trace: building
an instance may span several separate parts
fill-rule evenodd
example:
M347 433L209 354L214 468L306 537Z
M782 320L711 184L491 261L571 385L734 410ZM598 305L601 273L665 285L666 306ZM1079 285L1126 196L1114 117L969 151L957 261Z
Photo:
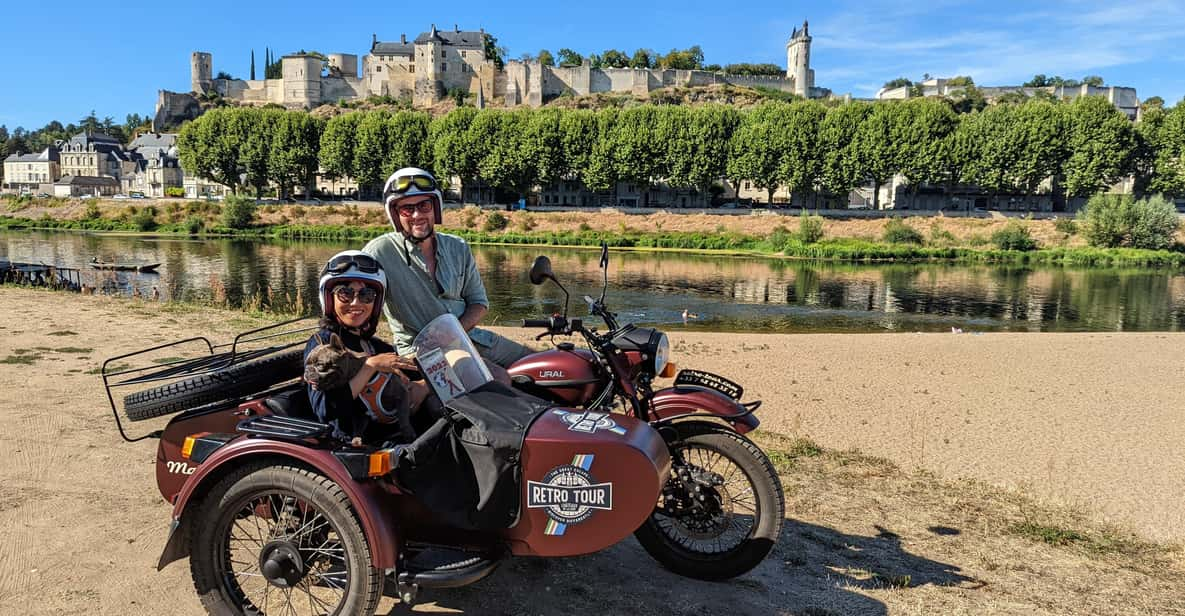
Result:
M41 152L26 154L18 153L8 156L4 161L4 188L19 193L48 193L51 185L60 178L61 174L59 159L59 149L55 146L50 146Z
M198 98L215 95L244 104L278 104L295 110L383 95L410 100L415 107L426 108L458 92L482 106L488 101L497 101L506 106L526 105L537 107L560 95L585 95L603 92L644 94L657 89L675 86L687 87L720 84L768 88L811 98L828 98L832 92L814 85L814 72L810 67L810 38L806 21L800 29L794 29L786 46L787 67L785 76L735 75L697 70L622 68L593 68L587 62L580 66L554 67L532 62L508 61L500 71L493 60L485 56L485 30L463 31L456 24L451 32L432 27L411 40L403 33L397 42L380 41L373 34L369 53L362 57L360 76L358 56L339 53L326 55L294 54L282 57L281 78L260 80L214 79L212 54L193 51L190 58L192 95L160 91L154 125L159 130L202 113Z
M108 176L86 176L64 175L53 184L53 197L70 197L93 196L97 197L112 196L118 193L120 188L120 182L115 178Z
M167 188L182 188L184 184L184 173L180 166L176 144L177 134L146 133L138 136L128 145L128 154L134 165L134 171L121 179L124 193L139 192L149 197L165 197Z
M60 159L62 176L110 177L115 179L117 186L121 177L134 170L134 165L124 150L122 143L118 140L105 134L98 134L85 131L60 144Z
M1138 118L1140 101L1134 88L1113 86L1095 86L1084 84L1077 86L1052 86L1038 87L1016 86L998 86L976 87L988 101L993 101L1007 94L1016 93L1031 97L1040 92L1046 93L1058 99L1067 101L1084 96L1099 96L1104 97L1133 121ZM905 99L916 96L948 96L960 94L967 86L961 84L952 86L949 79L932 78L910 86L905 86L889 89L882 88L876 95L875 99Z

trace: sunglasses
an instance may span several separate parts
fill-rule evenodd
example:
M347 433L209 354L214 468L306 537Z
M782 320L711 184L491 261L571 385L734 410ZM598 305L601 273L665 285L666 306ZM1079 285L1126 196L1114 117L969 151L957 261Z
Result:
M381 268L379 264L374 258L367 255L345 255L332 258L327 264L324 273L341 274L347 272L351 267L363 273L377 273Z
M412 175L397 178L390 187L388 192L396 194L402 194L407 192L413 185L422 190L435 190L437 185L434 179L428 176L422 175Z
M417 212L424 214L430 213L432 211L434 204L431 199L426 199L417 203L405 204L396 205L397 210L400 215L409 217L413 215Z
M356 298L363 304L372 304L377 297L377 291L373 288L369 287L365 287L356 290L347 286L338 286L333 290L334 297L343 304L349 304Z

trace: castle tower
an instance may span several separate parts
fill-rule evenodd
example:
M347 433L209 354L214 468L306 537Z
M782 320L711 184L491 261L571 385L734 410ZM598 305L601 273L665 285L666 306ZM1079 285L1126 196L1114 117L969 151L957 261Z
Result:
M441 68L443 61L441 55L443 47L434 23L427 37L417 38L414 46L415 80L413 103L416 107L427 108L439 101L441 94Z
M282 57L283 101L286 106L308 108L315 107L321 103L321 73L323 61L318 57L309 55L295 54Z
M205 94L211 91L213 87L212 58L212 54L205 52L193 52L191 55L191 90L198 95Z
M810 48L811 38L808 31L808 23L805 19L801 30L795 29L787 45L787 78L792 79L794 84L794 93L809 99L810 92L814 85L814 72L810 67Z

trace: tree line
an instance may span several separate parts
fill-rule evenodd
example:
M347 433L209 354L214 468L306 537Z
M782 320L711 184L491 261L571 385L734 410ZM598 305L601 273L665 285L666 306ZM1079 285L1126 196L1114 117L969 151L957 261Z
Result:
M992 105L978 112L958 114L950 101L935 98L851 103L828 107L816 101L770 102L746 110L724 105L683 106L653 105L598 109L458 109L434 119L422 111L353 111L325 121L303 112L244 108L214 109L184 126L178 141L184 169L237 190L274 183L282 187L311 186L318 166L327 177L350 176L372 195L391 172L408 164L428 168L443 177L457 177L465 187L478 183L516 196L563 181L576 181L592 191L608 190L621 181L645 188L660 181L672 187L714 195L723 179L735 186L744 180L766 191L770 201L779 186L805 201L845 200L851 189L871 184L878 189L900 174L913 191L924 185L952 191L959 185L972 185L993 194L1053 192L1068 197L1088 197L1131 175L1137 192L1185 195L1185 105L1148 111L1137 125L1101 97L1082 97L1068 103L1044 100Z

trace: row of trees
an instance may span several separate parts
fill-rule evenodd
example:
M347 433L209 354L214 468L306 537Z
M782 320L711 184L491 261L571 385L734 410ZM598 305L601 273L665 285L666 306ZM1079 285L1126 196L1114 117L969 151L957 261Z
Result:
M137 114L128 114L122 124L109 116L99 119L92 110L87 116L74 123L63 124L58 121L51 121L42 128L31 131L18 127L10 131L6 126L0 124L0 159L19 152L27 153L40 151L60 140L66 140L81 132L104 133L126 144L138 134L151 128L151 117Z
M349 112L323 123L305 113L237 108L213 110L184 127L179 142L184 168L235 189L248 185L260 190L269 180L285 188L310 183L319 163L327 176L349 176L373 192L394 169L409 165L427 167L444 176L458 176L464 186L476 182L522 196L537 186L575 179L591 190L608 190L620 180L647 187L660 180L673 187L711 193L722 178L736 184L746 180L771 195L780 186L803 198L845 198L852 189L870 183L878 189L900 173L912 187L974 185L992 193L1035 193L1051 190L1070 197L1087 197L1132 174L1137 178L1137 190L1185 195L1185 104L1167 110L1150 110L1143 122L1135 125L1102 98L1084 97L1068 103L1033 100L1020 104L994 105L978 113L958 114L947 100L933 99L849 103L829 108L814 101L772 102L745 111L729 106L642 106L596 110L526 109L513 110L460 108L435 119L416 111Z
M599 54L593 52L587 56L569 48L561 48L555 56L548 50L544 49L535 54L525 53L519 58L525 62L537 60L544 66L579 66L587 60L593 68L665 68L695 70L722 70L719 65L704 65L704 58L702 48L696 45L683 50L673 49L666 54L659 54L649 49L639 48L631 55L622 50L608 49ZM767 71L769 66L775 66L777 70L775 74L784 74L785 70L775 65L728 65L741 70L745 68L759 67ZM735 74L767 74L765 73L739 73Z

